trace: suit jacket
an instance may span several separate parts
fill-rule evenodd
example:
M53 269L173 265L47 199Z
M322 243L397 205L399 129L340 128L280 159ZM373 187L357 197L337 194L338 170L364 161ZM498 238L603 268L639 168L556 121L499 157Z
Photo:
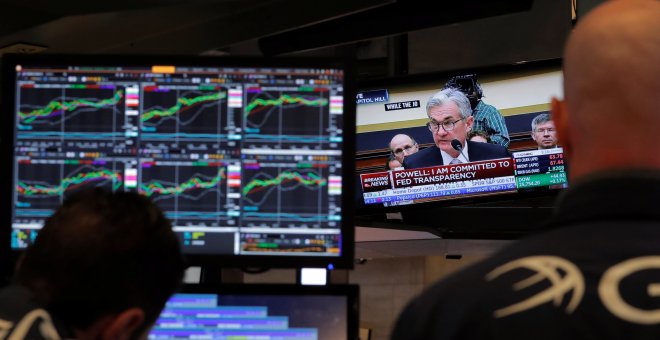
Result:
M500 145L485 143L466 141L468 144L468 157L471 162L502 158L511 157L511 153L507 149ZM407 157L404 160L404 168L408 169L444 165L440 149L435 145L433 145Z

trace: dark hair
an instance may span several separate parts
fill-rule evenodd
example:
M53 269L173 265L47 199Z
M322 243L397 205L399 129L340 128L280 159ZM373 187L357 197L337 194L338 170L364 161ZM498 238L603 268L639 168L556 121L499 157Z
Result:
M491 143L491 139L489 134L486 132L482 130L472 130L467 133L467 140L471 140L472 137L479 136L483 137L488 143Z
M146 319L142 331L157 319L169 296L179 287L183 276L184 264L178 241L169 222L158 207L147 198L136 193L126 192L111 193L98 188L73 194L46 222L32 246L27 249L16 274L17 283L30 289L34 294L37 301L69 327L87 329L100 317L134 307L144 310Z
M461 75L455 76L449 79L445 84L444 88L454 88L459 90L465 94L468 98L470 102L472 110L474 110L476 106L483 96L483 91L478 81L478 78L476 74L468 74L466 75Z
M389 163L394 160L396 160L398 161L394 155L390 152L386 162L385 167L388 170L390 170L390 166Z

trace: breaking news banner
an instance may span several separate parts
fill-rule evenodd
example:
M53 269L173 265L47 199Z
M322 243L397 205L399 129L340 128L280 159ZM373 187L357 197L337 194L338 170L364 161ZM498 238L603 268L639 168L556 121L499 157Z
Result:
M380 172L376 173L360 174L362 188L363 192L375 192L384 190L391 189L390 180L390 172Z
M431 184L435 184L460 181L481 179L494 178L514 175L513 161L509 158L504 159L474 162L457 164L453 165L405 170L392 171L394 188L401 188Z
M364 199L366 204L387 203L452 196L466 195L502 191L516 190L513 162L511 158L492 160L423 168L366 174L361 174L361 181Z

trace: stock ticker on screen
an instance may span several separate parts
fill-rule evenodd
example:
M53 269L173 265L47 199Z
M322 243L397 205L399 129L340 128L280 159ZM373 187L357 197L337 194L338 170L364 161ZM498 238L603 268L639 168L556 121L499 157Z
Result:
M514 152L512 158L506 158L450 165L362 174L360 177L365 204L377 204L385 206L405 205L440 200L489 195L501 193L513 193L540 188L557 189L567 187L566 166L564 162L563 148L557 147L549 149Z
M236 255L243 254L293 255L303 253L312 255L339 256L341 249L341 193L342 171L344 74L342 69L263 67L256 68L181 66L168 67L142 66L82 67L74 65L34 66L16 67L14 111L15 119L14 179L15 187L13 210L12 249L25 248L32 242L45 220L68 195L88 187L137 191L153 200L171 221L187 253Z

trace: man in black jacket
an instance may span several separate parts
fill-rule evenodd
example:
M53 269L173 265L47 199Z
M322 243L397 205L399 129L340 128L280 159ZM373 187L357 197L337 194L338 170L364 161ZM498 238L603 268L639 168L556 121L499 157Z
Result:
M400 317L391 339L658 339L660 335L660 212L660 143L654 132L660 130L657 95L660 91L660 2L646 0L609 1L595 9L578 23L566 46L564 61L564 79L565 101L552 100L553 119L571 166L570 187L560 198L548 231L518 242L486 260L468 268L432 286L408 305Z
M145 197L135 193L112 193L95 189L72 195L46 222L32 246L27 249L16 271L14 284L0 291L0 339L54 339L65 338L88 339L124 339L144 337L158 317L168 298L181 283L184 266L178 241L169 222L158 207Z
M435 145L422 150L405 158L403 164L406 169L471 162L509 157L511 156L507 149L499 145L466 141L467 132L471 130L474 119L471 115L471 109L469 100L459 89L447 88L435 94L428 100L426 108L429 119L427 126L432 134Z

